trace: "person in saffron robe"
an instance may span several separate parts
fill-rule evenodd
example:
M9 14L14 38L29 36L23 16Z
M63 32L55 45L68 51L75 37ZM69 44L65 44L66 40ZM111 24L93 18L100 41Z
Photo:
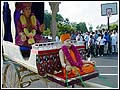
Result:
M79 52L76 47L77 46L75 46L71 43L71 39L70 34L62 34L60 37L62 44L61 48L59 52L60 61L62 66L62 71L64 75L65 78L66 76L66 70L68 74L68 78L75 77L77 74L78 76L78 73L81 75L89 73L94 72L95 69L94 68L95 62L94 61L90 61L82 60L82 59Z
M24 46L31 47L32 44L36 43L45 42L45 41L40 33L43 32L44 28L44 24L40 25L40 24L36 17L31 11L32 2L18 2L19 7L15 6L18 8L20 8L18 9L22 11L19 11L23 13L20 14L20 18L16 21L17 26L16 24L16 28L17 30L16 31L17 35L15 39L15 43L20 46Z

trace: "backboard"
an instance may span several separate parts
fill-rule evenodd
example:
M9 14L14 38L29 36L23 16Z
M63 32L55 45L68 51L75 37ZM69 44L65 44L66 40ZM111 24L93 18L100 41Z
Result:
M116 2L114 3L109 3L101 4L101 16L109 16L107 15L111 16L109 15L114 15L118 14L117 7L117 3Z

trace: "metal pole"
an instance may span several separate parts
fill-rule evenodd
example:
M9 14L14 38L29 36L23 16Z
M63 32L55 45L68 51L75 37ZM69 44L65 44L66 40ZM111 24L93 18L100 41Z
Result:
M109 16L107 17L108 21L108 31L109 29Z

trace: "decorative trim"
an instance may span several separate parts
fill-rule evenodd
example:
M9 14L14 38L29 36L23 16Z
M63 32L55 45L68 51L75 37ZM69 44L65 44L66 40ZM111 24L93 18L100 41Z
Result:
M67 46L63 45L62 48L62 50L70 64L73 66L79 67L80 69L81 70L82 70L82 66L83 64L82 59L77 49L74 45L71 45L70 50L71 48L74 53L77 61L77 62L74 61L69 52Z

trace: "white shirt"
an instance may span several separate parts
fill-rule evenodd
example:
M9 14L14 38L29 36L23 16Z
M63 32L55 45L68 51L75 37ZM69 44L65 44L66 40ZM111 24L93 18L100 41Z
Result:
M60 41L58 36L55 37L56 42L59 42Z
M106 39L102 38L100 41L100 45L105 45L105 43Z
M115 45L116 45L117 40L117 36L114 34L111 35L112 43L110 44Z
M89 38L88 34L87 36L86 34L84 38L87 43L88 43Z
M100 35L97 39L96 44L99 45L100 45L101 36L100 38Z
M114 34L116 35L116 39L118 43L118 33Z
M76 37L76 41L83 41L82 36L78 34Z

